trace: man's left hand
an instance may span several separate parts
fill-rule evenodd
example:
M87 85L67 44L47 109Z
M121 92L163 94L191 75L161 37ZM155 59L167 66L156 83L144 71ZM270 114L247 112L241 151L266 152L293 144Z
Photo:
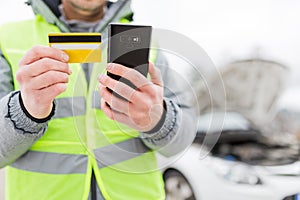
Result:
M164 107L163 106L163 83L160 70L151 63L149 63L149 68L150 80L149 80L137 71L119 64L109 63L106 68L108 72L122 77L128 80L138 88L134 89L129 86L106 75L100 75L98 79L100 83L99 86L99 90L101 98L101 109L109 118L124 124L141 132L146 132L152 130L158 123L162 116ZM116 93L121 96L126 100L117 97L112 93ZM109 92L108 88L113 91L114 92Z

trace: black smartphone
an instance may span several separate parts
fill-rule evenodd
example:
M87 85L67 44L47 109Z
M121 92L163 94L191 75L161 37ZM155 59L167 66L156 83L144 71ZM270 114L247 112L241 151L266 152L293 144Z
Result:
M150 26L135 25L121 24L110 24L108 28L108 63L118 63L130 68L134 68L146 77L148 73L148 69L149 51L151 39L152 27ZM108 73L108 76L125 83L130 86L136 88L131 82L124 78L110 73Z

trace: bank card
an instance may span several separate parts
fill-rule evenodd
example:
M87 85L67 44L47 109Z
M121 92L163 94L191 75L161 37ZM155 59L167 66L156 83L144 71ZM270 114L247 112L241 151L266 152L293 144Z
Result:
M69 63L84 63L101 62L101 34L99 33L50 33L49 35L48 33L49 41L49 46L55 48L62 50L68 54L69 56Z

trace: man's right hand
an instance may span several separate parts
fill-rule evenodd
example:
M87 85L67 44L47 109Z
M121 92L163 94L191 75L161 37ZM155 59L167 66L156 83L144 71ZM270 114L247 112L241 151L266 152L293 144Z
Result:
M48 117L52 111L54 98L66 90L66 85L69 79L69 76L72 72L67 63L69 59L68 55L64 52L60 50L53 48L45 46L35 46L27 52L21 60L19 64L19 68L16 75L16 78L19 83L20 87L21 96L23 101L24 106L31 116L38 119L42 119Z

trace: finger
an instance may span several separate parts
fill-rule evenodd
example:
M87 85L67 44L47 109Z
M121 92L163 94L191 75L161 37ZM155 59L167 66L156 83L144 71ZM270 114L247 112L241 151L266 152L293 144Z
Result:
M123 113L121 113L112 109L108 105L104 99L101 99L101 108L104 113L111 119L116 121L120 123L126 124L128 126L133 128L137 130L146 130L150 129L146 126L142 126L134 122L131 117L128 117L131 115L127 115Z
M136 70L132 68L129 68L125 66L119 64L113 63L109 63L106 68L107 71L111 73L122 77L128 80L132 83L138 88L140 88L142 87L150 84L149 80Z
M133 124L132 121L126 114L114 111L112 111L112 115L114 120L120 123L126 124L127 126L131 126L131 128Z
M66 73L70 75L72 72L68 64L63 62L48 58L42 58L42 59L35 62L31 64L27 65L28 66L21 69L22 71L23 69L24 76L33 77L40 75L48 71L52 71L50 70L62 72Z
M56 84L59 83L66 83L69 81L69 77L68 74L62 72L54 71L49 71L45 73L31 79L30 83L27 83L31 85L27 87L37 90L43 89Z
M131 102L132 101L134 101L135 97L136 96L138 92L129 86L108 76L106 75L100 75L98 78L99 82L105 87L109 88L110 89L114 92L118 94L126 99Z
M163 86L163 82L160 70L159 69L155 67L153 63L149 62L149 72L151 79L152 83L156 85Z
M65 91L67 87L68 86L64 83L58 83L54 84L48 87L42 89L38 91L39 96L44 97L48 97L46 98L52 100L54 99L59 95Z
M101 109L106 115L108 117L113 120L115 119L113 119L112 110L108 105L104 99L101 99Z
M127 101L121 99L112 94L107 88L101 85L99 85L99 89L101 98L103 98L110 106L113 110L123 113L127 115L129 114L129 109L130 103Z
M129 125L131 120L130 121L129 117L122 113L115 111L112 110L106 103L104 99L101 99L101 108L102 110L110 119L115 120L124 124L125 124Z
M44 46L35 46L29 50L21 60L19 64L19 66L21 66L29 64L38 60L42 58L50 58L63 62L67 62L69 59L68 55L64 52L61 50L55 48Z

